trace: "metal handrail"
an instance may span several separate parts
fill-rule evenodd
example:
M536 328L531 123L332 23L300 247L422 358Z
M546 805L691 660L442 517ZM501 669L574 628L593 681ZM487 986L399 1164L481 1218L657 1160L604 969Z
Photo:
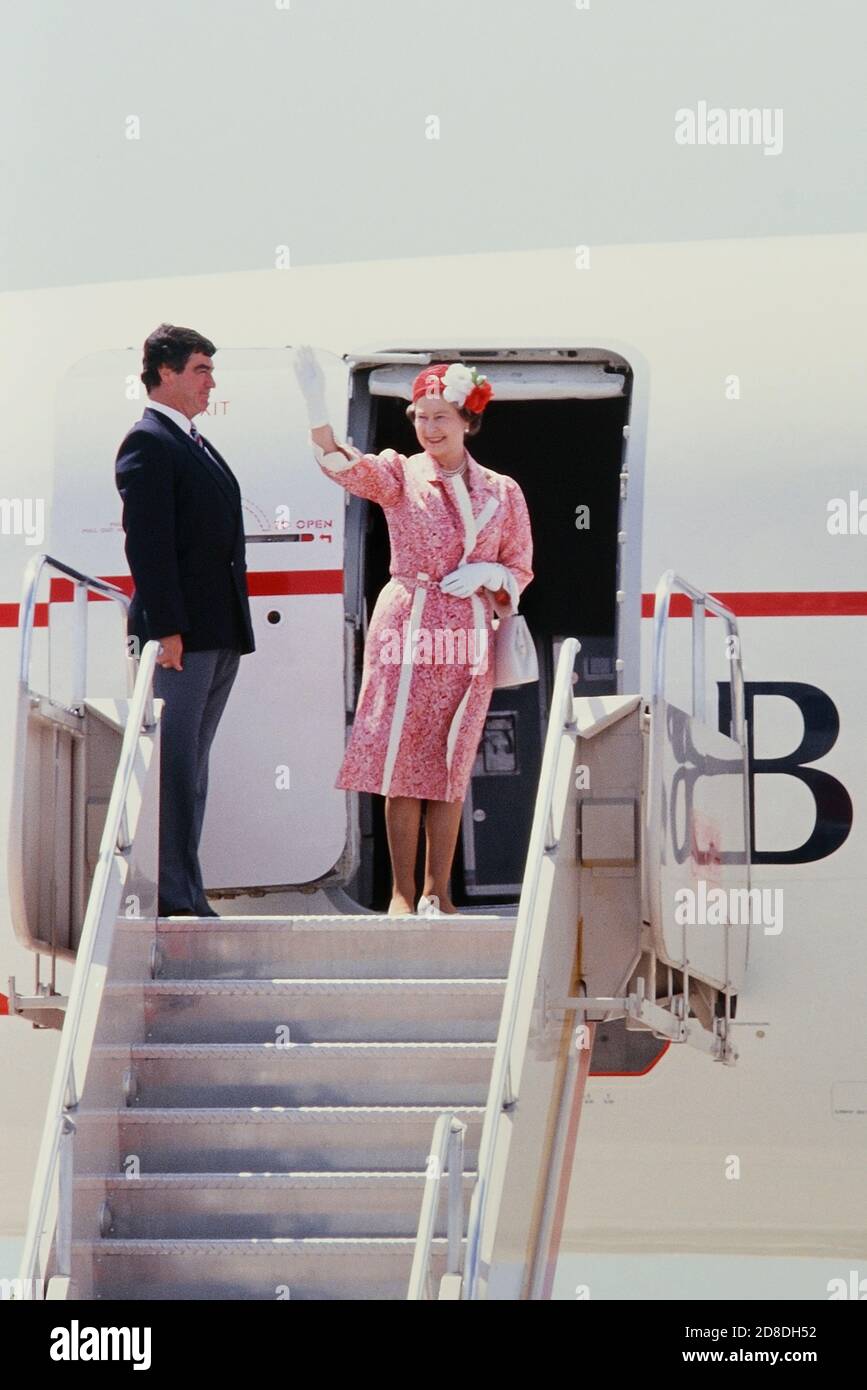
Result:
M93 592L113 600L121 606L125 620L130 606L130 599L121 589L107 581L82 573L45 553L32 556L25 569L19 611L19 681L28 693L31 650L39 582L44 568L48 567L73 580L76 586L73 602L77 604L78 627L76 633L80 654L77 658L78 684L82 686L80 693L83 697L84 661L86 657L86 626L87 606L76 602L79 593ZM127 666L128 680L128 694L132 693L135 677L134 660L131 656ZM126 624L124 624L124 639L126 643Z
M659 748L662 728L657 709L664 698L667 645L666 641L670 617L670 600L676 590L691 599L692 671L692 716L706 723L705 681L706 675L704 630L707 610L724 620L733 649L728 653L730 698L730 737L740 746L743 770L742 795L744 862L747 887L751 887L751 854L749 776L749 749L746 722L745 688L738 621L733 611L720 600L685 580L673 570L667 570L660 578L655 593L651 695L652 734L649 751L648 788L646 821L648 829L652 823L661 789L662 763ZM689 994L689 976L684 943L683 973L684 1012L688 1018ZM645 854L645 894L650 909L650 856ZM725 935L725 980L729 981L729 930L727 925ZM725 1017L729 1021L730 998L726 992ZM749 959L750 934L748 925L746 953Z
M464 1138L467 1126L452 1113L448 1112L440 1115L435 1123L431 1153L428 1158L428 1166L407 1298L413 1301L431 1297L430 1276L430 1262L440 1186L446 1165L449 1173L447 1274L459 1274L463 1228L463 1172Z
M131 847L124 829L133 770L142 733L153 734L155 719L152 684L159 643L153 639L145 644L131 701L80 941L35 1172L26 1237L22 1254L20 1277L30 1295L42 1273L38 1267L57 1163L62 1158L63 1175L68 1175L74 1127L70 1112L76 1109L79 1098L73 1062L87 994L88 982L115 858L126 859ZM70 1246L71 1194L68 1181L62 1181L56 1221L59 1275L68 1275L72 1270L60 1266L68 1263Z
M716 598L686 581L673 570L668 570L661 576L655 592L653 650L652 702L654 706L664 694L666 654L666 640L670 615L670 599L676 588L692 600L692 680L693 716L702 720L706 720L704 626L706 608L725 621L729 637L734 638L735 648L729 678L731 693L731 737L746 749L745 732L745 696L738 621L732 610Z
M74 627L72 649L72 712L81 717L87 688L87 595L91 592L112 600L120 607L123 626L123 639L126 647L127 697L131 696L135 681L136 662L128 646L126 624L130 601L123 591L109 582L83 573L44 553L32 556L25 568L20 599L18 628L19 640L17 703L15 724L9 830L7 853L10 912L14 933L23 946L39 954L48 953L52 963L51 994L53 990L53 972L56 956L67 953L50 943L37 939L31 930L23 874L23 831L26 753L29 715L38 692L31 690L30 669L39 585L44 569L50 569L69 578L74 583L73 602Z
M534 933L544 932L547 922L544 916L536 920L536 904L543 860L557 846L553 834L553 798L560 738L573 721L573 675L575 659L582 646L577 638L564 639L559 655L536 801L508 976L479 1150L476 1181L471 1200L467 1237L463 1297L471 1301L476 1295L479 1269L480 1247L501 1114L515 1102L510 1071L510 1062L527 959Z

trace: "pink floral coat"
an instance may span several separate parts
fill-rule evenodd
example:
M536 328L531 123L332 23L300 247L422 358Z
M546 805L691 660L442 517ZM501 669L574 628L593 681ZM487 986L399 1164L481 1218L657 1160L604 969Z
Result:
M494 672L493 615L517 612L519 595L533 577L531 527L525 499L515 480L480 465L469 453L467 471L452 479L426 451L407 457L391 449L367 455L338 440L340 451L327 454L310 439L321 470L351 493L379 503L385 512L391 546L390 579L378 595L368 627L361 685L354 723L335 786L385 795L456 801L464 799L493 690ZM495 595L485 588L465 599L442 592L437 582L464 562L495 561L507 567L510 582Z

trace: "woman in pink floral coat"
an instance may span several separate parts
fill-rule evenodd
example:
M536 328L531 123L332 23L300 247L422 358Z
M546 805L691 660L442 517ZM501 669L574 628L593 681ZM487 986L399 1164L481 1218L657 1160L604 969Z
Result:
M422 451L407 457L391 449L367 455L335 438L325 412L323 374L310 347L296 350L294 367L308 406L314 455L325 474L354 494L376 502L384 509L391 546L390 579L378 596L369 624L357 710L336 787L383 794L393 875L390 915L412 914L416 888L414 874L422 800L427 800L425 881L419 913L456 912L449 893L449 880L463 803L494 685L493 613L516 613L519 595L532 578L532 537L524 495L515 480L480 465L466 450L465 437L475 433L492 392L488 381L461 363L431 365L417 375L408 409Z

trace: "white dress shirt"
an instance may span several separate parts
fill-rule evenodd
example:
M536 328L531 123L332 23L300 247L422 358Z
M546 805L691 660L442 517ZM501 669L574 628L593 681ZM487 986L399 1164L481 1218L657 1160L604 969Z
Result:
M154 409L163 413L183 429L187 434L191 434L191 421L186 415L172 407L149 398L148 403L148 408Z
M148 407L161 412L177 424L192 438L190 419L183 413L163 403L149 399ZM218 462L203 441L205 451L214 462Z

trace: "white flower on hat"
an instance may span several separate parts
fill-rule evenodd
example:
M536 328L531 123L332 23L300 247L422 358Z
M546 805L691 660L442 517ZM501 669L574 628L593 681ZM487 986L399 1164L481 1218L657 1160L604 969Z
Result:
M486 379L473 369L462 363L451 363L443 376L443 398L461 408L473 388Z

